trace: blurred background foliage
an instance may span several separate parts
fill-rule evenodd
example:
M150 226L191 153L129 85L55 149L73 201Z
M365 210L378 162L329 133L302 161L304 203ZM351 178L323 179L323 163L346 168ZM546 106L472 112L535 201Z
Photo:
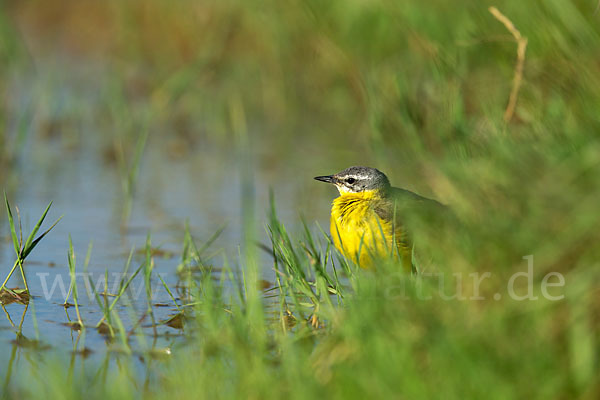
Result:
M0 11L0 87L4 94L0 107L0 180L8 179L6 171L20 169L25 142L58 144L57 152L76 151L91 141L108 167L133 152L142 131L148 129L149 146L164 153L167 159L179 160L209 152L235 154L272 178L275 189L279 181L331 173L353 164L369 164L387 172L393 183L439 199L452 207L465 229L451 237L437 237L435 224L418 228L422 251L450 272L494 271L494 280L482 290L489 299L513 273L524 269L523 256L534 254L536 286L547 273L555 270L567 276L567 301L553 303L469 302L451 311L449 304L424 303L414 312L407 302L380 310L391 334L380 341L363 338L367 351L345 342L340 360L319 360L325 379L346 383L328 394L362 393L368 384L350 376L358 361L386 369L398 362L423 361L405 376L413 382L416 396L430 392L417 382L429 376L440 390L461 380L483 382L481 387L464 388L464 393L485 395L485 383L497 385L500 378L507 381L493 397L504 398L593 397L598 391L600 305L597 286L600 243L600 18L593 0L406 1L368 0L204 1L2 1ZM513 118L508 123L502 120L512 85L517 47L512 35L487 10L492 4L505 14L528 40L523 80ZM366 320L381 328L373 309L358 301L356 315L345 315L348 326L335 333L346 340L345 332L359 332ZM414 353L397 353L393 363L383 362L386 348L401 339ZM316 186L305 199L327 202L332 193ZM428 337L429 355L419 350L418 333ZM411 322L417 331L393 336ZM337 362L346 366L331 376L330 366ZM540 393L527 387L537 382L545 387ZM313 184L303 178L299 191ZM482 367L488 358L493 368Z
M438 0L427 3L353 0L328 2L296 1L275 2L195 1L3 2L1 51L4 98L1 108L3 163L18 160L19 150L27 140L57 139L64 149L78 149L89 135L101 137L93 143L108 165L131 155L142 131L149 130L150 145L176 161L211 151L238 154L240 160L251 160L271 178L279 177L275 171L299 171L308 177L356 164L373 164L389 174L393 182L452 204L495 248L478 256L524 255L541 246L548 265L571 269L582 248L590 248L597 210L600 117L600 73L598 16L591 2L551 0L526 4L515 0L496 3L528 40L523 82L513 118L507 125L502 119L512 85L517 47L510 33L487 10L488 3L475 0L456 3ZM480 259L475 265L484 265L492 260Z
M78 76L95 96L80 94L68 100L90 107L94 123L119 124L143 111L151 117L153 130L192 145L215 141L229 146L232 138L231 113L242 107L256 152L267 153L267 142L282 153L303 152L318 160L363 150L370 158L380 157L394 170L404 170L409 177L422 170L423 153L436 160L477 157L501 134L525 143L576 135L579 130L597 130L598 30L593 5L586 1L567 2L552 0L523 5L516 1L495 2L529 40L525 77L514 122L505 128L500 120L508 99L517 49L510 33L487 12L487 2L467 1L457 4L439 0L423 5L416 2L354 1L325 3L308 1L260 2L210 1L153 2L4 1L2 52L4 83L12 74L32 74L35 79L56 84L45 98L31 98L31 112L46 130L64 131L64 124L79 122L81 115L60 100L61 86ZM5 100L3 115L9 110Z

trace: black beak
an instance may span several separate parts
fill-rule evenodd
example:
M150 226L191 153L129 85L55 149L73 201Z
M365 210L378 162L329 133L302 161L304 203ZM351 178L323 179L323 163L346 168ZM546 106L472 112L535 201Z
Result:
M333 175L329 175L331 176L320 176L313 178L316 180L328 183L334 183L334 179Z

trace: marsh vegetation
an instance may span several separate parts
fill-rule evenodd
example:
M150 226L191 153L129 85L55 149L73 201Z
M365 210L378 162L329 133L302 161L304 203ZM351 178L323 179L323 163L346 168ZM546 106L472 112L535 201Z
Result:
M2 290L0 392L3 398L47 397L56 398L425 398L597 398L600 390L599 366L600 156L600 30L594 2L549 0L542 2L420 1L223 1L65 2L3 2L0 8L0 184L8 198L0 213L0 279L13 275ZM455 224L443 229L432 220L408 217L422 274L410 276L391 263L382 263L376 271L362 271L336 253L327 230L332 190L311 178L352 165L370 165L385 171L393 184L441 201L453 210ZM37 240L62 215L61 221Z

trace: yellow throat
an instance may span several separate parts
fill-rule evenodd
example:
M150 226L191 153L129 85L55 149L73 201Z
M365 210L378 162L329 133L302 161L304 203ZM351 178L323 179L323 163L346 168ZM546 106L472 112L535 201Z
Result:
M391 257L402 262L403 268L410 273L412 267L411 248L406 240L406 236L398 225L393 222L394 218L383 219L378 212L378 208L382 203L387 201L384 192L379 190L367 190L357 193L341 193L339 197L335 198L332 203L330 232L335 246L347 257L358 263L361 268L374 268L377 260Z

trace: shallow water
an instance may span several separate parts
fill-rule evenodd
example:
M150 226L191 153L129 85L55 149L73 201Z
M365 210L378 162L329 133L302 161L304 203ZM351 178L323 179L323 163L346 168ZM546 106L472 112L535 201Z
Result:
M175 161L160 150L160 141L150 137L142 161L130 218L124 229L121 223L124 199L118 170L104 161L94 136L90 135L76 150L67 150L53 139L29 143L9 178L6 190L13 209L19 207L25 234L30 231L48 202L54 202L41 231L62 215L62 219L51 233L44 238L27 259L25 267L33 300L28 307L15 303L6 305L0 319L0 342L8 351L0 352L0 375L27 367L31 360L20 355L52 351L65 355L71 354L74 348L90 350L86 357L99 362L105 359L111 341L94 329L86 329L85 338L78 343L78 332L66 325L68 319L63 305L70 280L67 261L68 239L71 235L77 259L77 271L81 273L89 243L93 243L88 271L99 292L103 291L103 276L108 271L109 294L116 291L115 283L120 276L132 247L137 249L129 273L141 265L147 233L151 233L152 247L161 251L154 258L155 268L173 291L177 283L176 268L180 261L186 219L198 246L207 241L222 225L227 226L206 252L212 265L219 267L225 263L235 269L243 268L238 258L243 240L241 178L242 164L229 152L203 148ZM284 165L279 168L261 168L250 161L254 176L251 184L254 192L256 237L260 243L269 243L265 228L270 187L275 194L279 216L292 232L300 230L300 214L310 223L316 220L326 227L328 206L333 193L311 179L323 171L308 169L300 173ZM119 301L117 311L128 329L145 312L146 300L141 274L132 283L131 308L126 300ZM148 317L141 323L148 342L161 353L183 340L181 330L159 324L156 338ZM102 313L83 277L77 279L83 321L92 328L101 319ZM170 297L155 277L153 284L155 295L152 300L157 321L166 320L177 312ZM15 257L6 219L0 221L0 262L4 276L13 264ZM274 281L270 256L258 250L264 280ZM21 278L15 272L8 287L23 286ZM76 319L75 308L67 309L71 321ZM14 340L20 336L30 340L40 339L34 347L29 340ZM134 352L139 344L134 340L132 344Z

